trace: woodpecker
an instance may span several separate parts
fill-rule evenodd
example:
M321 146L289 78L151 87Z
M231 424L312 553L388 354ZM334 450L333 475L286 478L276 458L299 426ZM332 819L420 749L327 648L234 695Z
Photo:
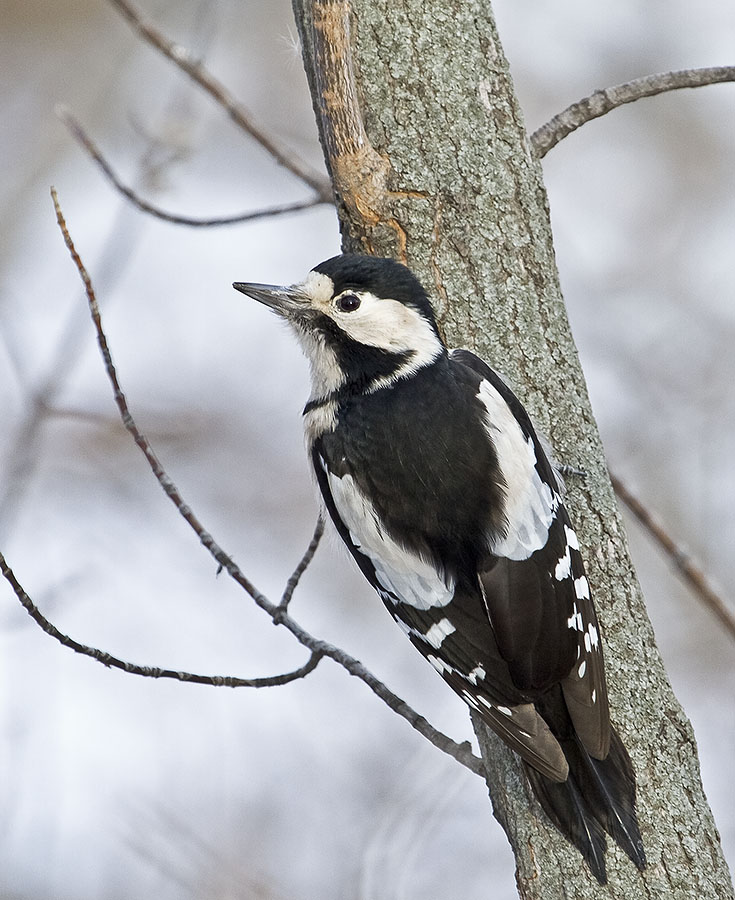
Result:
M606 883L606 831L640 869L647 864L635 812L635 775L627 752L610 722L600 632L578 541L563 502L562 481L518 398L494 370L470 351L445 347L425 290L408 268L393 260L345 254L318 264L302 282L289 287L235 282L234 288L267 306L291 326L310 363L312 390L303 412L307 448L326 511L356 563L399 626L444 680L521 759L534 792L551 821L580 851L599 882Z

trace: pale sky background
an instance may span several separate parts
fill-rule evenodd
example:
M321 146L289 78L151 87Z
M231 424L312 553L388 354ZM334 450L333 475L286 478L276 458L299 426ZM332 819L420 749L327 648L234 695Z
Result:
M307 367L290 335L265 311L231 290L233 280L291 282L339 249L335 214L328 207L228 229L187 229L143 217L111 189L53 114L62 101L81 119L120 173L161 207L190 215L221 215L305 198L308 192L236 129L215 105L141 42L104 0L1 0L2 146L0 277L0 546L36 603L64 632L132 661L212 674L264 675L298 666L307 658L216 567L167 502L117 418L77 277L55 224L48 186L56 185L75 242L94 280L120 376L133 412L191 506L259 587L275 601L310 536L317 508L302 447L300 412L307 390ZM343 671L326 661L305 681L265 691L215 689L134 678L69 652L39 631L4 583L0 588L0 899L5 900L196 900L509 900L515 896L512 858L481 781L438 752ZM731 599L735 588L735 352L735 86L722 85L668 95L619 110L572 135L544 160L562 282L611 468L624 477ZM497 0L498 23L530 129L593 90L656 71L734 62L735 7L719 0L606 2ZM195 50L265 126L317 167L322 162L287 1L281 0L146 0L144 9L166 34ZM698 736L704 782L731 865L735 862L735 792L730 772L735 754L735 647L633 523L628 533L668 672ZM410 647L334 540L322 547L292 610L306 629L352 652L424 715L458 741L473 737L465 707Z

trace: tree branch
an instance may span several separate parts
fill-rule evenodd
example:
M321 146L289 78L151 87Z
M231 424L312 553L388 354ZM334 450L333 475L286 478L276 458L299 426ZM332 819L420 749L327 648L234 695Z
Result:
M103 650L83 644L60 631L39 610L17 579L1 551L0 554L0 572L10 584L21 604L44 632L75 652L89 657L109 668L117 668L129 674L153 678L165 678L213 686L258 688L280 686L305 677L316 668L323 655L317 651L312 652L306 664L291 672L272 676L247 679L235 676L203 675L151 666L143 666L124 661Z
M571 105L533 133L531 142L538 159L543 158L549 150L575 130L590 121L606 114L619 106L662 93L683 88L694 88L719 83L735 81L735 65L674 71L650 75L596 92Z
M319 514L312 538L301 560L291 576L288 580L280 602L278 607L276 619L286 612L293 596L295 590L302 576L310 564L322 538L324 530L324 521L322 515Z
M735 638L735 616L722 598L711 585L705 573L687 553L670 535L665 528L638 498L633 494L619 477L611 473L610 477L617 496L622 500L630 511L673 563L687 585L720 621L731 637Z
M52 187L51 191L58 223L69 252L83 282L104 365L123 424L140 448L162 489L216 561L230 576L276 624L284 626L304 646L314 654L329 657L364 683L395 712L402 716L411 726L430 742L476 774L482 776L484 772L482 761L473 754L469 742L458 744L439 731L394 693L361 663L342 650L311 635L286 613L282 605L276 605L261 593L203 526L162 466L146 437L138 428L129 410L125 396L121 388L102 323L98 304L91 280L71 238L55 191ZM319 523L311 543L289 582L298 580L311 558L318 542ZM288 585L283 596L290 600Z
M214 99L237 125L253 138L281 165L314 190L320 202L333 202L331 183L325 177L314 170L256 124L250 112L234 98L227 88L210 73L200 60L186 48L168 39L152 24L145 21L135 6L126 0L109 0L140 37L171 61Z
M114 188L140 210L168 222L193 227L212 227L235 224L272 217L309 209L327 202L331 202L318 197L308 200L227 216L203 218L190 217L168 212L144 199L121 180L97 146L68 108L59 103L56 107L56 114L79 144L84 148Z

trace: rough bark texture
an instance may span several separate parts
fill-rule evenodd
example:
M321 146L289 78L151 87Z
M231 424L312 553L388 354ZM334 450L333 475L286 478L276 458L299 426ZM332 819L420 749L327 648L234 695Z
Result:
M638 813L650 867L641 875L612 842L608 852L609 886L599 887L575 850L550 825L532 796L517 758L479 722L474 723L481 744L494 809L516 853L518 891L523 898L726 898L734 896L716 828L703 793L693 732L667 681L636 579L559 288L545 192L539 166L532 153L488 2L477 0L293 0L327 163L333 178L346 249L396 257L408 263L431 292L448 343L473 349L507 375L562 461L585 469L588 477L571 483L568 504L582 544L603 632L613 720L631 754L638 775Z

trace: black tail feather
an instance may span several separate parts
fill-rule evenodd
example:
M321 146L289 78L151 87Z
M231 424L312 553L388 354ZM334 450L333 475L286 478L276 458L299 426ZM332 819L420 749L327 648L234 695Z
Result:
M604 828L625 852L637 867L642 870L646 865L646 859L635 811L635 797L636 793L635 776L628 754L621 740L615 731L611 729L611 743L609 755L602 761L589 757L581 746L579 750L584 762L589 764L589 771L596 783L590 785L586 796L592 800L593 813Z
M554 782L526 764L526 771L535 794L545 812L560 831L580 852L600 884L607 884L605 859L606 841L605 832L590 810L571 772L566 782Z
M614 839L640 870L646 866L646 860L635 811L635 777L629 757L618 735L612 731L610 752L604 761L591 758L575 737L560 742L569 763L569 776L565 782L554 782L527 765L526 770L535 794L547 814L557 827L579 850L600 884L607 883L605 862L606 832Z

